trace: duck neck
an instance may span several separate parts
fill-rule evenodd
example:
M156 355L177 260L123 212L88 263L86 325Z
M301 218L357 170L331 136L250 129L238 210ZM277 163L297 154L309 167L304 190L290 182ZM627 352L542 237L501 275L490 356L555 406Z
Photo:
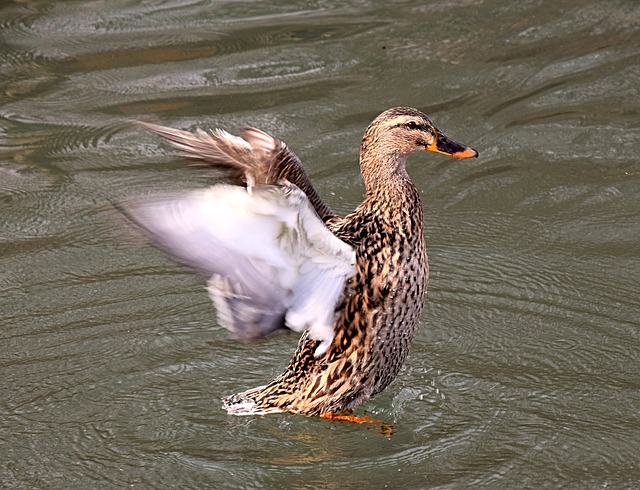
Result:
M387 192L393 188L402 189L412 184L406 170L406 155L394 151L390 151L379 155L373 155L374 152L370 152L363 148L360 157L360 167L366 190L367 195L376 194L378 190L383 190Z

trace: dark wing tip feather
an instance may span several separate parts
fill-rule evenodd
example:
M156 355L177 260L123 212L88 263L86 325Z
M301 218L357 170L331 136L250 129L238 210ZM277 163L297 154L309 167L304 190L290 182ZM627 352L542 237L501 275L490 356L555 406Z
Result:
M174 129L145 121L138 121L134 123L170 141L172 145L180 151L181 155L193 161L195 166L206 166L230 171L230 178L234 184L244 185L249 181L252 185L267 184L276 184L284 179L298 186L307 195L319 216L326 220L333 216L331 210L315 191L299 158L285 143L254 127L246 127L241 132L241 137L231 135L221 130L210 132L198 131L194 133Z
M207 132L200 130L194 133L143 121L136 121L135 124L165 139L175 148L179 151L181 156L192 161L192 165L210 167L230 171L232 180L238 184L244 184L247 180L247 175L252 175L258 173L250 145L243 139L219 130Z

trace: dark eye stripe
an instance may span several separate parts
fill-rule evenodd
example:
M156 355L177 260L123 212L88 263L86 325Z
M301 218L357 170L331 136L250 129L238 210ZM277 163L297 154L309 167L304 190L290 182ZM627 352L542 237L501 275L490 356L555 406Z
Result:
M415 122L416 121L408 121L410 122L403 123L399 123L393 126L394 128L403 127L413 130L429 131L429 126Z
M403 126L409 129L414 130L418 129L424 131L428 128L426 126L418 123L414 121L410 121L406 123L398 124L398 127Z

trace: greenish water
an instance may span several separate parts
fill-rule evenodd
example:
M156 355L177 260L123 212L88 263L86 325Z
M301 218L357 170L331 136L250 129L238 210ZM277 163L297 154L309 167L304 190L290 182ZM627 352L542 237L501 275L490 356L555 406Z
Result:
M640 5L636 0L436 1L373 2L37 1L5 1L0 8L0 478L2 488L583 488L637 488L640 484L640 166ZM359 426L297 416L230 417L220 407L220 397L263 383L281 371L296 343L295 335L282 335L256 347L236 343L216 324L213 309L198 278L143 242L130 240L113 219L111 202L155 191L202 186L208 175L183 166L165 144L125 122L140 116L181 128L257 126L283 139L302 157L319 192L342 214L356 206L363 194L357 164L358 145L365 127L382 110L399 104L423 108L448 135L479 150L480 159L457 161L436 155L415 155L408 170L423 192L431 268L429 297L414 349L396 382L359 410L398 424L391 439Z

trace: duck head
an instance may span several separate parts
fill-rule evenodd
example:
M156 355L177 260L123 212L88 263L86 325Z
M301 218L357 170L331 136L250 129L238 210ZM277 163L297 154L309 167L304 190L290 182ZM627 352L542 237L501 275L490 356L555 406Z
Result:
M387 110L378 116L368 127L363 138L360 155L361 165L365 182L367 174L388 179L395 175L401 176L406 175L404 167L407 155L419 150L424 150L444 154L460 159L477 157L478 153L471 148L449 138L433 124L426 114L416 109L405 107L398 107Z

